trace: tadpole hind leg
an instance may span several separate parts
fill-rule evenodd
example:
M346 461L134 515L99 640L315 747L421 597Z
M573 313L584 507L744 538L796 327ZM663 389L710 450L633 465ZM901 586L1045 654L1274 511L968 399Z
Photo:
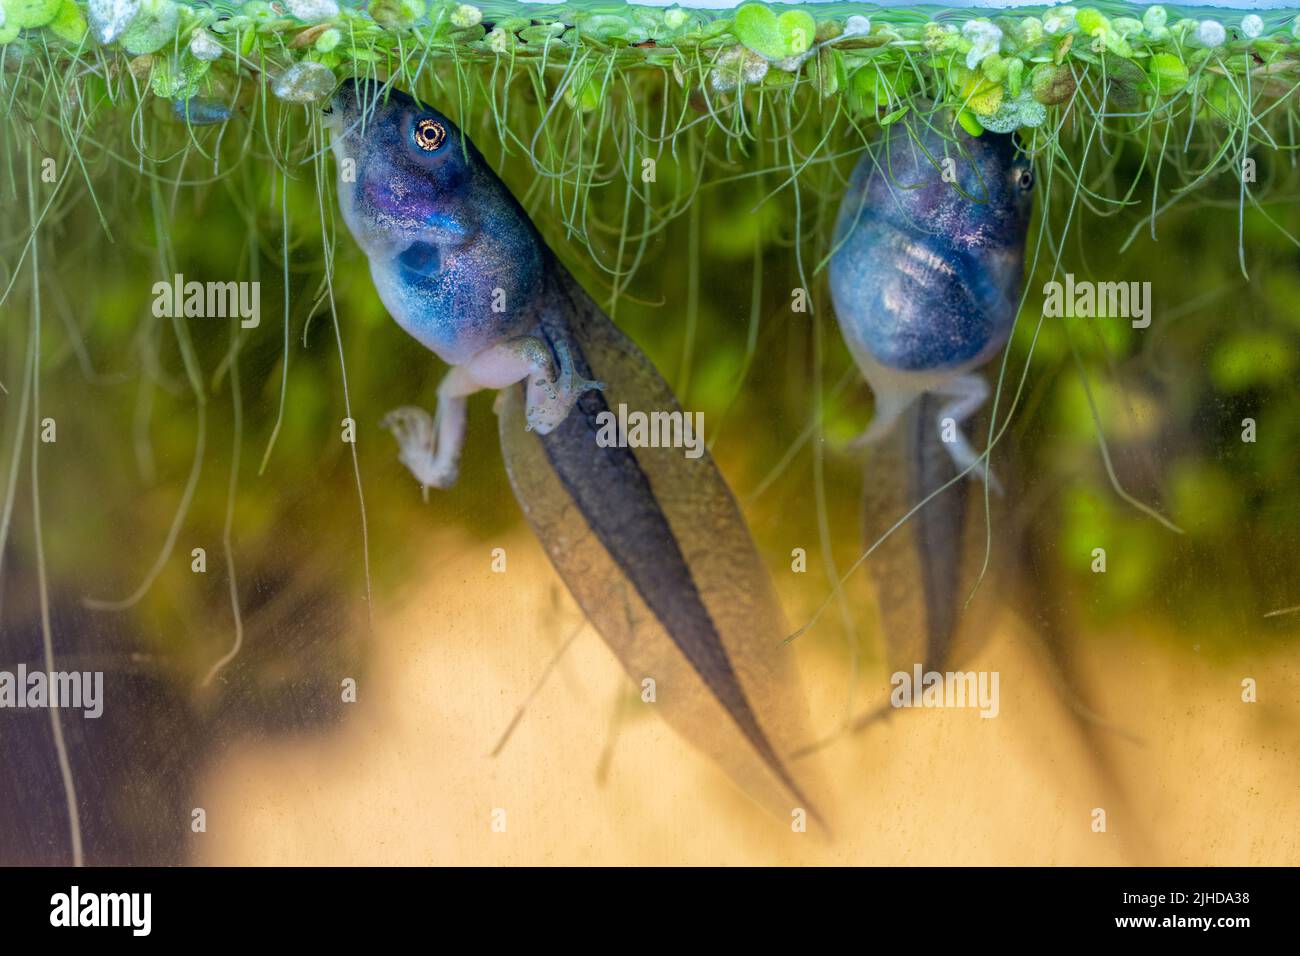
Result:
M999 495L1002 489L988 464L974 451L960 426L970 418L986 403L990 393L989 386L982 376L975 374L958 376L933 390L933 394L949 398L950 402L942 406L936 417L936 426L940 440L944 443L959 471L969 470L972 475L987 483Z
M874 415L866 430L852 441L850 447L856 449L864 448L878 443L888 436L901 416L919 397L920 391L898 391L873 386L875 406Z
M545 368L535 367L528 388L526 415L526 427L543 435L547 434L566 418L573 405L588 390L605 390L605 383L587 379L577 374L567 343L560 339L553 344L559 367L550 361L549 351L546 354Z
M466 398L482 387L464 367L452 366L439 385L437 410L433 416L421 408L406 406L390 411L380 422L381 427L391 431L399 444L399 459L419 481L426 501L429 487L444 489L451 487L456 481L466 427Z
M424 500L428 500L428 488L436 485L435 447L436 423L433 417L424 409L414 406L403 406L387 412L380 422L380 427L391 432L399 444L399 459L420 483Z

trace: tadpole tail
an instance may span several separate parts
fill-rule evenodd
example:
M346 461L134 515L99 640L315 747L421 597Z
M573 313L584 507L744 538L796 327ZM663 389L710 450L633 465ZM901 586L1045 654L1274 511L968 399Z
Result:
M967 592L962 585L968 576L967 513L973 482L967 478L956 479L958 471L939 433L938 419L942 399L923 394L899 415L891 430L868 449L864 471L862 510L864 548L874 546L901 517L916 509L909 519L882 542L867 563L876 592L887 663L891 673L921 664L924 670L943 670L950 662Z

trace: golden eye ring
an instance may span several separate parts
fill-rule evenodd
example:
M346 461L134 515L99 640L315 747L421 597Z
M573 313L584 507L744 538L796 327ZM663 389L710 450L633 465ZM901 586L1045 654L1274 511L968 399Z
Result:
M418 121L413 132L415 143L422 149L429 152L435 151L442 146L446 139L447 133L443 125L435 120L426 118Z

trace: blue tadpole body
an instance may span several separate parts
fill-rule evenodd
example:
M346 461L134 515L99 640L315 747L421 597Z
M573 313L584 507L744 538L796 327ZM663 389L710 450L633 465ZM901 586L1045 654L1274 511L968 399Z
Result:
M652 680L656 708L680 734L718 763L753 799L787 819L795 807L818 816L786 766L785 756L803 742L798 683L779 645L786 632L783 615L735 500L707 452L690 458L674 447L632 447L600 439L611 408L683 416L679 404L651 362L610 321L549 248L526 213L466 135L443 113L377 83L347 81L327 109L343 219L367 258L379 297L401 327L451 366L439 387L436 417L417 407L398 408L383 420L399 441L399 456L425 489L449 487L456 479L466 420L466 397L479 389L498 389L499 437L515 496L569 591L642 691Z
M956 656L961 609L984 553L984 524L968 521L967 481L950 484L961 470L997 483L962 431L962 423L982 407L988 396L988 384L975 370L1003 348L1013 328L1021 290L1025 243L1032 206L1033 166L1017 152L1013 136L986 133L974 139L959 129L944 135L930 126L890 126L856 167L839 213L829 271L831 294L842 334L875 395L876 414L862 441L874 448L867 461L863 503L865 544L876 548L868 565L875 584L891 670L941 669ZM967 619L984 626L991 615L974 607ZM924 501L903 526L892 527Z
M233 114L231 108L226 104L216 100L196 96L187 98L177 98L172 100L172 110L177 119L194 126L219 124L228 120Z
M957 129L943 137L933 129L893 127L858 164L840 211L829 270L833 300L844 337L876 396L876 417L864 436L873 447L866 464L863 498L864 542L873 550L868 565L875 587L891 681L891 702L860 717L849 726L857 731L895 712L899 673L950 671L991 632L1000 610L1020 590L1043 641L1047 665L1076 717L1081 738L1104 788L1120 803L1125 796L1095 734L1107 726L1086 707L1064 639L1058 608L1049 598L1041 559L1027 534L1022 495L989 496L990 515L966 481L954 481L961 470L993 479L968 445L959 425L983 406L989 389L975 370L1002 350L1014 325L1021 292L1024 250L1032 206L1033 173L1029 158L1017 154L1013 136L986 133L974 139ZM1027 490L1009 461L1012 488Z
M1033 169L1028 159L1017 155L1013 136L988 133L974 139L959 129L947 138L931 127L914 128L890 126L875 148L864 155L854 172L838 216L829 271L831 294L841 331L876 396L876 417L864 438L879 439L920 395L931 392L954 400L941 413L958 424L984 404L988 383L971 372L1003 347L1013 326L1020 293L1026 235L1032 204ZM958 433L949 448L959 467L984 472L964 438Z
M961 131L953 142L928 127L914 138L896 126L858 163L838 217L830 274L833 298L845 336L882 366L903 372L962 371L984 362L1005 343L1013 322L1020 288L1025 240L1032 200L1032 168L1027 158L1017 156L1013 136L988 133L974 139Z

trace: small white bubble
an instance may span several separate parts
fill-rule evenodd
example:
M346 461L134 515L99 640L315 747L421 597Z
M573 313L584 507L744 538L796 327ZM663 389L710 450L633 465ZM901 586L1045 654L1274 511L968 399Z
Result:
M289 12L295 17L305 22L314 22L329 19L338 15L339 7L336 0L285 0Z
M990 21L984 20L970 20L962 26L962 36L973 44L967 55L966 64L969 69L974 69L987 57L997 52L1003 37L1002 30Z
M1144 27L1149 34L1157 30L1166 26L1168 17L1167 12L1163 6L1150 6L1144 13L1142 19Z
M502 28L496 27L487 35L486 40L489 49L498 54L503 54L508 52L510 48L511 39Z
M478 25L482 20L482 13L478 8L468 4L461 4L454 9L450 15L450 21L455 27L463 29Z
M275 80L272 89L276 96L286 101L304 103L322 100L332 92L337 83L333 73L329 68L320 63L309 61L304 61L292 65Z
M213 61L219 58L223 51L221 45L205 29L199 28L192 33L189 45L190 53L197 59L201 61Z
M859 15L849 16L845 23L842 36L859 36L869 34L871 27L870 18Z
M1070 6L1061 6L1045 12L1042 18L1042 25L1045 32L1050 35L1055 35L1059 33L1069 33L1076 27L1077 8Z
M93 31L101 43L110 43L124 32L139 11L140 7L140 0L90 0L87 7L88 18Z
M1222 45L1226 40L1226 31L1222 24L1214 20L1203 20L1197 26L1195 35L1198 42L1205 47L1214 48Z

